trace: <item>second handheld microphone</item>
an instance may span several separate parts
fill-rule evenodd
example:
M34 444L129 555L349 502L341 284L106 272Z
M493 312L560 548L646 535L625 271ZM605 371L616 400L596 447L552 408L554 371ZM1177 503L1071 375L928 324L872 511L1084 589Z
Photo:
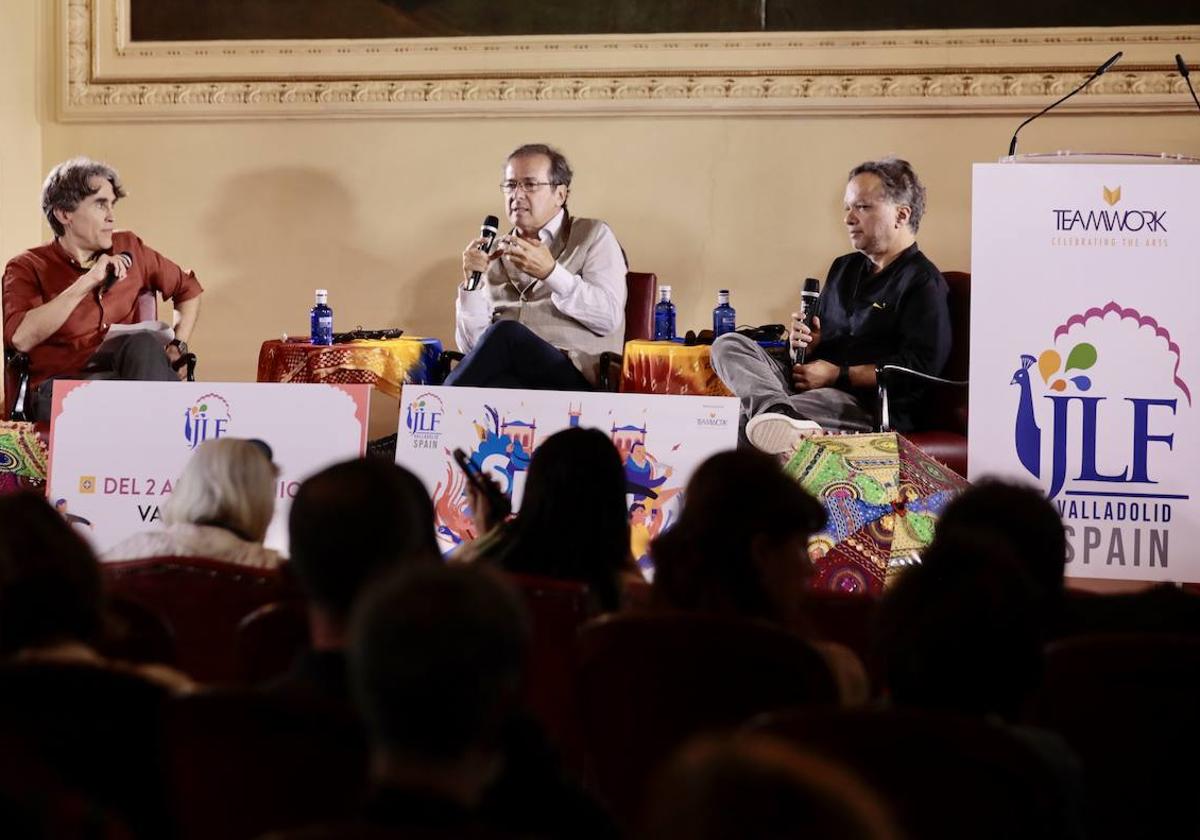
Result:
M485 254L489 254L498 232L499 219L495 216L487 215L482 223L480 236L483 241L479 246L479 250ZM472 272L465 285L466 290L471 291L477 290L481 286L482 272L477 270Z
M819 295L819 281L813 278L806 278L801 295L801 313L803 323L811 329ZM796 363L804 364L807 347L801 347L795 352Z

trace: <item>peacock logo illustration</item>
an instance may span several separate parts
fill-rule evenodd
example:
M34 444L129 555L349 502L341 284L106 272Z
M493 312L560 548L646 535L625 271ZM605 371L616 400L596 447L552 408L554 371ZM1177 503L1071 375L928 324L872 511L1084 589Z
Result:
M1152 474L1155 459L1172 450L1180 405L1191 406L1190 389L1180 376L1180 348L1155 318L1112 302L1071 316L1054 330L1052 344L1037 355L1023 354L1009 384L1017 386L1014 432L1015 455L1023 468L1035 479L1047 479L1050 498L1055 497L1067 481L1089 482L1155 484ZM1121 441L1124 464L1120 472L1113 470L1113 441ZM1101 361L1103 347L1110 358L1107 365Z
M190 449L194 449L206 440L219 438L228 432L232 416L228 400L213 391L201 396L184 410L184 438Z
M1092 384L1091 380L1086 374L1070 375L1071 371L1082 371L1092 368L1096 363L1098 356L1096 348L1090 343L1082 342L1075 345L1068 354L1065 367L1060 353L1052 348L1046 349L1036 358L1031 355L1021 355L1021 366L1014 374L1011 384L1017 385L1020 390L1015 432L1016 451L1022 466L1035 477L1040 477L1042 431L1035 416L1030 370L1036 364L1043 386L1053 392L1062 393L1072 386L1080 392L1090 391Z

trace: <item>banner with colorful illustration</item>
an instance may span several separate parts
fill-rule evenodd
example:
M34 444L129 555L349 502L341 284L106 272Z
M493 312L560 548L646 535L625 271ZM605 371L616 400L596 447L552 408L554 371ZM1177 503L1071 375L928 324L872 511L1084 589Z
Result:
M645 572L651 571L647 551L650 541L676 520L682 503L682 491L695 468L712 454L737 446L738 402L733 398L538 391L407 385L402 390L396 461L417 474L429 489L435 505L439 543L447 551L475 537L464 476L451 455L456 448L462 448L482 471L496 480L518 510L523 491L526 470L539 443L557 431L574 426L596 428L610 435L625 464L634 555Z
M135 533L160 527L162 507L195 448L205 441L225 436L262 439L269 444L280 473L276 487L275 513L265 543L287 554L287 511L301 481L328 465L361 455L365 449L370 386L353 384L181 383L96 381L59 381L54 384L48 496L101 553Z
M1075 577L1200 582L1200 454L1194 398L1200 378L1197 360L1200 343L1200 263L1192 252L1200 225L1200 167L1183 165L1106 165L1061 163L977 165L974 170L969 458L971 480L990 473L1032 482L1042 487L1064 520L1069 543L1067 573Z

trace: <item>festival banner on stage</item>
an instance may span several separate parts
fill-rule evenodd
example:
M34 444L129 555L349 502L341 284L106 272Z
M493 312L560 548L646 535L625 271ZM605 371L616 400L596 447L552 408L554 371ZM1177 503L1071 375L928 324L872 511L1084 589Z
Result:
M280 472L277 485L275 513L265 543L287 554L287 512L301 480L329 465L361 455L365 449L370 385L179 382L58 381L54 385L50 456L49 497L101 553L133 534L161 526L161 510L194 449L205 441L225 436L262 439L270 445Z
M1063 164L979 164L974 169L969 457L971 480L991 473L1038 484L1063 516L1069 543L1067 573L1074 577L1200 582L1200 433L1194 401L1200 394L1200 262L1193 253L1200 224L1200 166Z
M402 390L396 461L423 479L434 501L439 541L444 551L475 537L464 476L451 455L459 447L512 498L514 510L519 508L528 464L539 443L557 431L574 426L596 428L610 435L625 464L634 555L646 574L651 572L647 551L650 541L676 520L681 506L683 489L695 468L712 454L737 446L738 402L735 398L540 391L406 385Z

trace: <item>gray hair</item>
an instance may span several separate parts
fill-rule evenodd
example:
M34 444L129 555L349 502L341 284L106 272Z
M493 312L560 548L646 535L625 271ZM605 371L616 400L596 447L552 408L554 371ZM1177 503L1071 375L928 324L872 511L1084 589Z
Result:
M100 177L108 181L112 187L116 199L124 198L126 194L116 170L104 163L85 157L76 157L56 165L48 174L42 188L41 197L42 211L56 236L63 235L65 228L55 216L55 210L73 212L84 199L98 192L99 188L93 188L91 184L93 178Z
M257 442L236 438L222 438L204 442L195 452L176 483L163 511L163 519L168 524L185 523L215 525L227 528L247 540L262 542L274 512L275 483L278 471Z
M520 146L510 153L506 159L506 163L516 158L544 155L550 160L550 182L555 185L562 185L569 189L573 176L573 172L565 156L558 150L546 144L534 143Z
M895 157L887 157L880 160L863 162L850 171L848 181L861 174L874 174L881 180L887 199L897 205L904 205L910 208L908 224L914 234L918 231L920 222L924 214L926 202L926 191L911 165L908 161Z

